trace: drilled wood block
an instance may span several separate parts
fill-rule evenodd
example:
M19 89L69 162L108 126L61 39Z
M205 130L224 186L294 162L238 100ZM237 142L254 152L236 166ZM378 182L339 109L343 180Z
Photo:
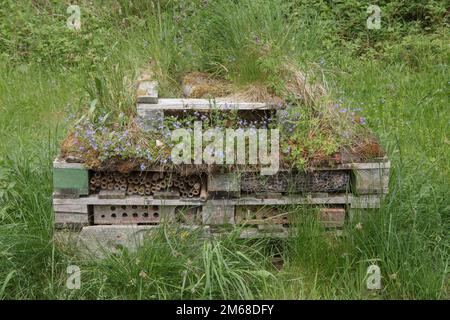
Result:
M143 206L133 205L129 206L125 205L120 206L110 205L93 205L94 219L94 224L156 224L162 221L173 221L175 218L175 206Z

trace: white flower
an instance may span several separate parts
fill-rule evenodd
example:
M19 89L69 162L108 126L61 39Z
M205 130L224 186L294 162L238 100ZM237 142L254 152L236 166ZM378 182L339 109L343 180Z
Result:
M159 140L156 140L156 145L157 147L161 147L165 144Z

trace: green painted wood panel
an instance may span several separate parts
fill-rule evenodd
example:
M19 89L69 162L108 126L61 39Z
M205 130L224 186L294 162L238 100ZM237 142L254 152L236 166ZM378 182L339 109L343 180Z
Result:
M80 195L89 195L89 183L88 170L84 169L76 168L53 168L53 183L54 189L67 189L78 190Z

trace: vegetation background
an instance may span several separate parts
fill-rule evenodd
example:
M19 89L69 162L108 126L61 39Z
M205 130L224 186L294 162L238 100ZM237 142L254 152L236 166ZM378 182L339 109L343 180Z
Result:
M0 8L0 298L9 299L197 299L201 298L350 299L449 299L448 273L450 216L449 189L449 92L450 88L448 2L412 0L404 1L247 0L147 1L142 0L76 1L81 10L81 29L75 32L67 27L69 1L45 0L2 0ZM378 136L393 165L389 195L378 212L372 212L360 223L348 223L339 239L328 234L301 208L288 208L301 220L291 239L284 241L236 241L235 236L207 241L198 240L195 234L176 236L166 227L137 253L126 252L100 261L85 260L69 247L56 246L53 240L52 192L51 173L52 163L71 120L70 116L95 98L101 98L103 110L125 110L132 104L125 90L139 69L152 59L156 61L163 94L174 95L178 93L176 85L186 70L208 71L242 84L258 81L278 85L273 76L281 56L287 56L297 64L320 69L336 100L347 108L361 108L368 125ZM382 291L366 290L366 269L372 263L378 264L382 272ZM67 266L75 264L82 269L82 284L79 290L66 289ZM381 29L367 30L367 8L371 3L381 7ZM271 263L271 257L282 254L285 264L280 272ZM256 43L266 43L272 49L265 55L254 49ZM103 91L93 90L102 83Z

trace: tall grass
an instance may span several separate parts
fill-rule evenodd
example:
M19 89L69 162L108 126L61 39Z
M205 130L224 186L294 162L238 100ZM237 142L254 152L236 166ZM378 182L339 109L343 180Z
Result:
M290 298L352 298L447 299L450 215L448 196L449 167L448 56L445 33L438 31L430 35L413 35L398 44L389 44L378 59L356 58L348 51L349 41L342 47L332 41L334 36L328 20L312 15L299 19L279 1L245 1L240 3L225 0L203 5L201 1L183 6L169 1L148 6L138 1L118 1L123 7L121 13L106 15L102 7L90 6L87 12L98 15L93 20L111 31L107 37L103 31L96 40L111 48L106 56L95 56L96 66L68 66L57 60L54 65L29 60L18 63L2 58L0 69L0 298L31 299L35 298L56 299L89 298L109 299ZM64 136L67 126L66 117L92 99L101 97L95 77L116 93L103 100L104 109L115 108L117 103L122 111L128 106L122 84L133 78L136 71L150 60L156 60L166 95L176 95L175 85L183 71L193 69L214 71L243 84L257 80L270 81L270 72L286 52L299 64L320 63L335 97L342 100L343 107L361 107L369 126L380 139L392 162L390 193L379 210L367 211L364 219L349 222L340 238L326 233L304 208L295 208L300 221L289 240L241 242L232 236L205 241L196 234L173 233L173 228L161 229L136 253L124 251L98 261L86 259L72 248L56 245L53 241L53 220L51 206L51 162L58 151L58 143ZM365 284L367 267L373 262L380 266L383 278L383 290L374 292L368 291ZM80 265L82 275L81 290L66 289L66 267L72 264ZM279 272L270 263L271 256L282 253L285 263ZM252 50L266 44L270 50L264 58ZM25 10L29 16L34 10Z

